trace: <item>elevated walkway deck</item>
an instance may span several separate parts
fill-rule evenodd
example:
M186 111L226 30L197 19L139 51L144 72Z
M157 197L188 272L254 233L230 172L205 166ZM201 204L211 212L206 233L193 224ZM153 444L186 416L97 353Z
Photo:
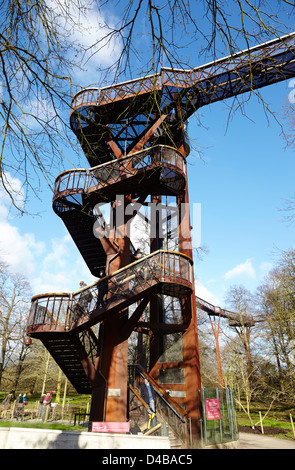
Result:
M40 339L79 393L91 393L92 379L95 375L94 364L97 353L97 339L92 333L91 327L97 323L112 316L144 298L149 299L149 294L160 293L182 298L191 294L193 277L192 268L192 260L181 253L159 250L82 289L73 293L54 293L37 295L32 298L32 304L27 329L27 334ZM182 323L149 325L152 330L163 333L168 333L184 331L189 318L184 318ZM139 306L130 318L126 320L126 331L147 326L139 321L142 311Z

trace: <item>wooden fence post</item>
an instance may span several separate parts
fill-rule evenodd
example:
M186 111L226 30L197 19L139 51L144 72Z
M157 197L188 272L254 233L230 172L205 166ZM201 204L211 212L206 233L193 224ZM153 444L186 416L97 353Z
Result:
M47 421L50 409L50 405L49 404L45 406L45 415L44 422L48 422Z
M13 404L11 415L11 421L13 421L15 411L16 401L16 399Z
M259 411L260 421L261 425L261 429L263 435L264 434L263 423L261 411Z
M293 433L294 439L295 437L295 432L293 420L291 412L290 414L290 419L292 427Z

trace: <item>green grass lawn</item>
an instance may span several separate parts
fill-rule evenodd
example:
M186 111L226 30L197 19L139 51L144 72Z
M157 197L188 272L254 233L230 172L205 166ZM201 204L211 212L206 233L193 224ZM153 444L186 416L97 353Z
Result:
M51 418L49 418L49 422L38 421L29 419L27 417L22 421L10 421L0 420L0 427L15 427L45 429L49 429L65 431L87 431L87 427L83 426L67 424L63 424L59 422L50 421ZM79 409L86 411L87 402L90 403L91 399L91 395L80 395L68 395L66 399L66 403L65 410L71 409L72 411L75 407L76 411ZM37 407L40 399L40 395L33 396L27 397L28 404L26 406L26 410L39 409L35 407ZM67 412L65 411L65 422L71 420L73 423L73 415L71 411ZM1 404L5 394L0 392L0 402ZM55 395L53 395L52 403L55 403ZM58 408L61 409L62 397Z
M13 422L9 421L1 421L0 423L0 427L18 427L23 428L46 429L56 430L67 431L87 431L87 428L82 426L65 425L58 423L45 423L41 421L39 422L28 422L24 421L20 422L14 421Z
M277 402L279 403L274 404L271 409L267 415L263 420L263 427L274 428L274 433L272 434L278 437L285 438L294 440L294 437L292 429L292 425L290 419L290 412L292 416L295 427L295 408L293 404L289 404L281 402ZM257 428L260 430L260 422L259 410L261 413L263 418L264 414L267 412L269 405L263 402L253 402L250 407L251 413L251 417ZM239 408L237 405L237 421L238 425L243 426L251 426L250 420L244 412L239 410ZM281 429L285 429L289 431L287 434L278 434L277 428Z
M291 412L295 426L295 407L293 402L293 404L281 402L277 402L272 407L267 416L263 421L263 427L285 429L289 430L287 434L278 434L276 430L273 435L286 439L294 439L290 417ZM17 421L8 421L0 420L0 427L14 427L46 429L49 429L65 431L87 431L87 427L83 426L75 426L68 424L62 424L59 422L47 422L26 420L21 422ZM259 415L259 411L261 411L263 417L270 405L262 401L257 401L252 403L251 404L251 416L254 423L259 423L255 425L260 431ZM67 397L67 404L71 407L80 407L85 410L87 403L90 403L91 399L91 395L71 395ZM246 426L250 428L251 424L247 416L237 405L236 409L237 419L237 424L240 426ZM28 408L36 406L36 402L39 401L39 396L28 397ZM0 392L0 404L3 399ZM55 397L53 395L53 402L55 401Z

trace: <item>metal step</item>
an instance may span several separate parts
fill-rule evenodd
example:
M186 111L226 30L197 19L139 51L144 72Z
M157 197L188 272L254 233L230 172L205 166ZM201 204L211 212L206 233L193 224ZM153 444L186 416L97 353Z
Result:
M92 389L84 370L76 343L78 336L74 342L71 337L67 338L63 336L57 336L54 338L40 337L42 342L61 369L78 393L87 394L91 394Z
M94 236L93 230L93 226L96 219L78 210L71 210L62 215L62 219L71 236L90 271L93 276L100 277L100 272L105 270L106 262L106 254L99 239Z

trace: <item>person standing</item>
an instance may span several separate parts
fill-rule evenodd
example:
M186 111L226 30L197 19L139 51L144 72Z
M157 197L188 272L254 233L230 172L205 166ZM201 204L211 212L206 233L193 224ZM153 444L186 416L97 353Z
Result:
M52 392L48 392L43 401L44 410L43 411L43 416L42 420L45 421L47 420L50 409L52 397ZM45 417L44 415L45 413Z
M144 381L141 386L141 396L145 402L149 407L150 411L155 414L155 393L153 388L147 378L145 378Z
M26 406L28 404L26 396L26 393L24 393L22 397L23 399L23 405Z
M155 393L152 385L146 377L144 381L141 386L141 396L150 409L147 410L148 418L147 429L153 428L156 424L156 418L155 411L156 413L155 400Z
M81 313L89 311L90 305L93 298L91 291L88 289L82 291L79 297L78 303L76 306L80 312ZM85 289L87 286L85 282L81 280L80 285L80 289Z

